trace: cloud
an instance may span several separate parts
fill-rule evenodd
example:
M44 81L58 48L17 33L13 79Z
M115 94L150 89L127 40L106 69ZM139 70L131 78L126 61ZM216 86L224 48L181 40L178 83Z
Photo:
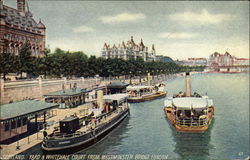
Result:
M190 12L177 13L169 15L170 19L179 22L187 22L203 24L218 24L224 21L230 20L234 16L227 14L214 14L210 13L205 9L203 9L200 13Z
M199 36L199 35L195 33L181 32L177 33L179 32L174 33L176 32L170 33L172 32L164 32L160 34L159 33L158 37L161 38L178 39L186 39L193 38Z
M116 23L129 22L135 22L141 20L143 20L147 17L144 14L140 13L135 14L129 13L121 13L121 14L109 16L103 16L99 19L104 23L107 23L112 24Z
M87 26L81 25L83 26L80 26L73 28L73 32L76 33L90 32L96 31L95 30L95 29Z

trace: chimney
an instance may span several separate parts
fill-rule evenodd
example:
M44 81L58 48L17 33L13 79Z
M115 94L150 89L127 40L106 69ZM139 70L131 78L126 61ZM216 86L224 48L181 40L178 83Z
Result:
M188 72L186 72L186 77L185 75L186 83L186 96L189 97L191 96L190 85L190 75L189 77L190 73Z
M25 0L17 0L17 8L20 13L25 13Z

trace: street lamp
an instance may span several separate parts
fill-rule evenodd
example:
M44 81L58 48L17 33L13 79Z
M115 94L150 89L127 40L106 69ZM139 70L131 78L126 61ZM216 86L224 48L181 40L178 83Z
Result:
M129 74L130 72L130 84L132 84L131 78L131 74L132 72L130 70Z
M141 71L137 71L139 72L139 81L141 84Z

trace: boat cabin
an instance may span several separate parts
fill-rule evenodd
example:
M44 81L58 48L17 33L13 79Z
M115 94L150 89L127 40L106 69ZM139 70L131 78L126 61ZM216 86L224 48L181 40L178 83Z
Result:
M123 110L128 107L127 104L127 98L130 96L127 94L114 94L110 95L107 95L103 96L103 101L105 104L105 111L106 113L114 111L118 109L122 109Z
M71 117L67 117L59 122L60 124L60 132L63 133L69 134L73 133L79 129L80 128L79 123L79 118L74 116L69 116Z
M126 87L130 84L128 84L124 82L111 82L111 83L107 85L107 93L110 94L122 93L126 93Z
M165 106L173 108L172 112L173 114L174 119L177 125L184 126L184 125L189 126L198 126L207 125L207 120L209 112L210 112L209 107L212 107L213 105L213 101L206 96L202 96L204 97L188 97L172 98L168 98L165 102Z
M152 86L128 86L127 89L127 93L128 93L130 97L140 97L144 95L152 94L154 90L154 87Z

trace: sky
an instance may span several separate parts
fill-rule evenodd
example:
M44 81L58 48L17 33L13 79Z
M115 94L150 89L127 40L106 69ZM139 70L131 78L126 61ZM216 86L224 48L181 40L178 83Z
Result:
M157 55L161 55L168 56L174 59L183 60L192 57L202 57L207 58L216 51L223 54L227 51L234 56L244 58L249 58L249 1L152 1L90 1L70 0L66 1L40 0L28 0L29 9L37 21L40 19L47 26L46 35L46 44L52 50L58 47L65 50L76 51L82 51L89 55L93 55L100 56L102 48L105 42L113 46L128 40L132 35L135 42L139 43L142 38L145 45L151 48L154 43ZM4 4L16 8L16 0L4 0Z

